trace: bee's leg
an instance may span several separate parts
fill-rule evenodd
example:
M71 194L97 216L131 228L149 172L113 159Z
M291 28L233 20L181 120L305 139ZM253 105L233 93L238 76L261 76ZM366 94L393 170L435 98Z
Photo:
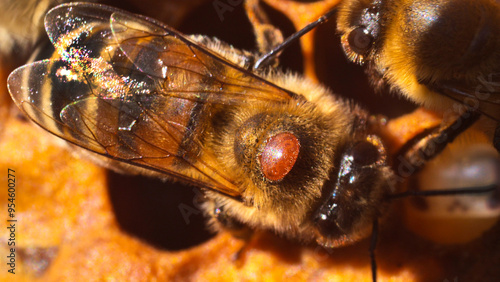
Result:
M464 113L450 125L443 128L434 133L437 128L429 128L416 136L405 144L395 156L395 161L394 170L397 176L401 177L401 180L417 172L424 167L427 162L441 153L446 146L453 141L461 133L470 127L481 117L481 113L474 111ZM395 193L389 196L390 199L394 199L408 197L427 197L440 196L463 195L476 195L489 193L493 193L492 199L497 199L500 191L499 187L497 183L492 184L455 188L432 190L419 190L414 187L402 192ZM496 134L500 133L499 126L496 130Z
M441 129L434 133L426 132L418 135L406 143L395 156L395 162L400 164L404 163L404 166L411 167L413 173L418 171L429 161L441 153L447 145L449 143L453 142L456 137L475 123L480 118L481 114L475 111L467 111L456 119L452 124Z
M372 235L369 252L370 254L372 277L373 282L377 282L377 266L376 262L375 251L378 241L378 220L374 220L373 224Z
M255 36L256 36L257 46L259 54L266 54L272 51L274 47L280 45L283 41L283 36L280 30L271 24L267 16L259 4L259 0L245 0L245 9L248 17L253 27ZM278 66L278 60L277 56L271 60L267 62L264 66Z
M231 233L235 237L244 240L248 240L252 234L252 230L242 223L230 216L224 211L224 207L220 206L221 205L216 205L213 212L213 216L219 226L223 229Z

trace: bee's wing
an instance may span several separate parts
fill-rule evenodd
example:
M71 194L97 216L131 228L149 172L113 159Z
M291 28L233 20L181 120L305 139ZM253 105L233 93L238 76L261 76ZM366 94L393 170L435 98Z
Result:
M150 30L155 22L104 6L89 4L70 4L54 8L46 17L46 28L58 52L52 59L36 62L17 69L9 76L8 84L12 97L31 119L50 132L77 145L109 158L171 175L236 198L242 194L228 172L222 170L210 150L205 149L199 136L203 128L191 125L191 120L197 118L197 109L216 104L220 107L265 100L270 103L287 100L292 97L282 89L225 61L177 34L158 26L159 34ZM118 24L117 18L127 17L127 23ZM144 33L144 38L134 38L138 33Z
M163 79L180 75L186 75L187 70L192 71L188 74L197 89L209 87L217 95L213 96L209 93L205 93L206 98L217 103L218 99L225 103L251 103L257 100L282 101L293 97L297 98L295 94L279 87L257 76L250 72L232 64L211 51L195 43L178 32L158 22L126 13L112 13L110 23L114 38L125 55L134 63L137 68L153 77L159 77ZM218 95L221 90L225 95ZM245 88L243 94L241 88ZM168 61L168 66L164 63Z
M104 58L112 63L115 70L121 68L126 72L134 72L137 81L142 81L141 88L150 87L167 95L188 99L200 100L200 92L202 92L204 101L215 103L230 104L250 103L263 100L274 101L284 101L292 97L297 98L296 94L281 88L231 63L205 48L195 43L170 27L152 19L103 5L78 3L58 6L48 13L45 20L47 32L52 42L61 53L73 60L81 60L81 56ZM117 58L117 52L111 50L108 55L102 51L104 45L107 49L120 48L122 55L128 58L129 62L122 58ZM85 54L74 52L74 49L86 50ZM92 36L91 40L81 37ZM112 53L115 57L109 58Z
M193 130L186 125L191 115L184 113L185 108L193 108L197 103L187 100L182 102L160 95L136 95L133 100L103 97L93 93L93 90L85 80L70 80L70 76L53 74L54 70L60 73L68 63L62 60L45 60L26 65L17 69L9 77L8 82L9 90L16 104L35 122L48 131L74 144L109 158L176 177L197 185L237 198L241 193L229 175L218 167L214 156L204 151L199 158L193 158L189 152L203 149L199 140L193 139L187 153L182 140Z

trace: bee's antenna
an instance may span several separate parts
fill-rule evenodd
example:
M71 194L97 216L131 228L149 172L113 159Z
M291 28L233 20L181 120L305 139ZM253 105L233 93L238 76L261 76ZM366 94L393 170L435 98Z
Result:
M278 45L269 52L265 54L257 60L253 68L255 70L259 69L263 65L273 57L276 56L279 52L311 30L317 26L325 22L335 13L336 9L332 9L317 20L307 25L307 26L296 32L290 36L280 44Z
M375 255L375 251L378 240L378 221L376 218L373 223L371 242L369 250L371 262L372 280L374 282L378 281L377 280L377 267Z

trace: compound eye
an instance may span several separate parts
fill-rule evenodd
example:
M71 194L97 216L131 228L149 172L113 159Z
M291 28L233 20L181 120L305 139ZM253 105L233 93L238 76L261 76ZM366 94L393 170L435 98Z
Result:
M291 133L280 133L267 139L266 145L259 158L262 172L266 178L273 181L277 181L283 179L290 171L293 167L299 154L300 146L299 140Z
M366 55L370 49L374 40L374 38L369 34L367 34L364 27L358 27L350 32L347 38L348 43L351 51L352 51L360 55Z
M362 141L358 143L352 148L352 154L353 160L357 165L364 166L371 165L379 161L380 159L380 153L378 148L373 144L369 142L365 141Z

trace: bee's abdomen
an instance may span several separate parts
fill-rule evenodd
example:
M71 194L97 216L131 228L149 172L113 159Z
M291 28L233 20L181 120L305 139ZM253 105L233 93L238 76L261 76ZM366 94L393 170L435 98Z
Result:
M431 1L420 2L416 1L405 10L402 34L406 38L408 54L414 58L424 71L433 72L446 72L450 74L468 73L473 68L480 68L486 61L494 59L495 54L500 46L498 38L500 34L499 19L500 7L493 5L488 1L460 1L460 4L455 1L450 1L435 3Z

